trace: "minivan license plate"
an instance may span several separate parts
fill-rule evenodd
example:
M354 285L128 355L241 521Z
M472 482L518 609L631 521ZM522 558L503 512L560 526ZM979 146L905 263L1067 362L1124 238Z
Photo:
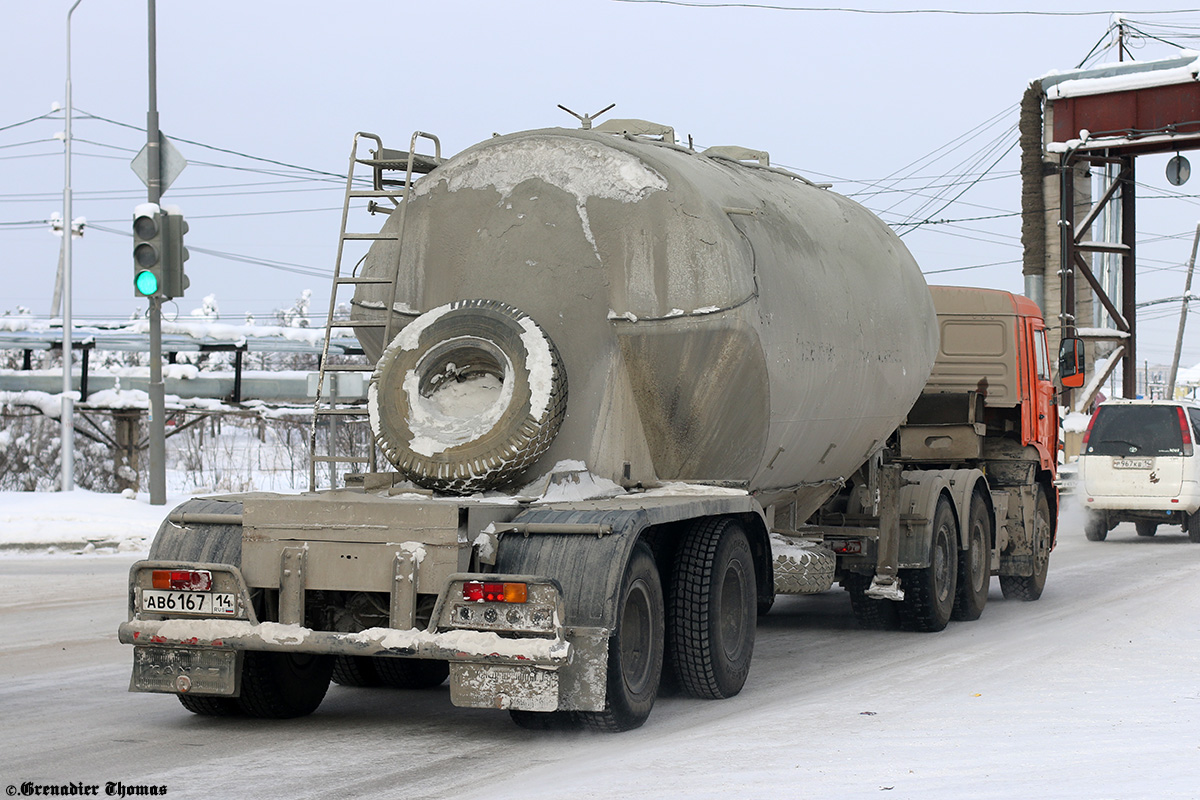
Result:
M1114 469L1129 469L1148 470L1153 468L1154 460L1147 458L1138 459L1114 458L1112 465Z

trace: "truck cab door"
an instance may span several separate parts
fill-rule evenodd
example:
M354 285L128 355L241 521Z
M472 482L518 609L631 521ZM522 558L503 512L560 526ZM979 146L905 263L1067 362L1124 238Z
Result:
M1051 460L1051 465L1057 460L1059 423L1057 405L1055 401L1055 386L1052 382L1046 329L1039 319L1026 319L1030 335L1025 338L1033 348L1032 359L1034 368L1031 372L1032 392L1030 411L1033 417L1032 424L1034 442L1043 455Z

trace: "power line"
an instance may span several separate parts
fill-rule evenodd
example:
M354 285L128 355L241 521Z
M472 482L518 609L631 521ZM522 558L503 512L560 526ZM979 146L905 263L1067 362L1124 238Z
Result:
M744 8L762 10L820 13L844 13L870 15L941 15L964 16L1014 16L1069 17L1112 16L1113 11L1047 11L1025 10L1002 11L946 9L868 9L848 7L801 7L754 3L733 3L725 2L709 3L686 0L613 0L619 2L634 4L655 4L695 8ZM1175 9L1160 11L1139 11L1138 14L1157 15L1192 13L1200 12L1200 9Z

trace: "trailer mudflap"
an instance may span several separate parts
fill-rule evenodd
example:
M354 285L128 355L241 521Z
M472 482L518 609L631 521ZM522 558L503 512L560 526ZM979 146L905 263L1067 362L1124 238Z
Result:
M450 666L451 701L456 706L463 707L508 709L546 712L558 710L559 680L557 670L531 666L452 662Z
M197 648L177 648L138 646L134 648L134 662L129 691L134 692L163 693L232 697L240 694L240 685L242 653L238 651Z

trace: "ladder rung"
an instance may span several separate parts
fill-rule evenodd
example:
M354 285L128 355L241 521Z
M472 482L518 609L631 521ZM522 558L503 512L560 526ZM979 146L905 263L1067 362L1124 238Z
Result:
M318 408L314 409L317 415L344 416L368 416L368 412L365 407L349 408Z
M369 463L369 458L364 456L312 456L312 461L320 463Z
M327 364L323 367L325 372L364 372L374 370L374 365L360 364Z
M399 238L396 234L372 233L349 232L343 234L342 238L348 240L396 240Z
M401 198L405 196L406 192L402 190L350 190L349 197L354 198L384 197L389 198Z
M360 277L340 277L336 279L336 283L341 284L367 285L374 284L385 284L390 285L393 281L388 278Z

